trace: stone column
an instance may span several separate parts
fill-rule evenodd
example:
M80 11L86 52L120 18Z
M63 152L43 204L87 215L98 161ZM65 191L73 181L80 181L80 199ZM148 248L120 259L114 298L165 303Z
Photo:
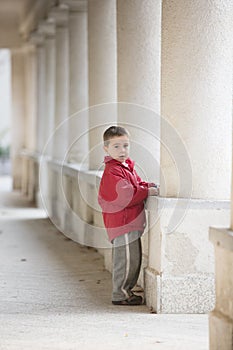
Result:
M12 165L13 187L16 190L21 188L22 178L22 165L21 161L20 152L25 146L25 134L26 112L26 105L25 101L26 97L25 84L25 53L23 49L15 49L11 51L11 55L12 69L11 73L12 77L12 125L14 126L12 129L12 138L11 153Z
M55 41L56 49L56 73L55 104L55 112L54 127L56 130L53 140L53 157L57 159L63 159L67 151L68 129L68 125L67 120L69 113L69 34L68 27L69 11L67 5L61 5L58 7L53 8L49 14L49 18L55 19L56 31Z
M38 146L42 151L44 138L43 134L44 128L43 122L44 124L43 105L43 87L44 89L43 82L44 77L43 64L43 47L38 48L33 45L27 53L26 58L26 67L27 101L27 115L26 138L26 148L32 154L38 151ZM35 201L38 190L38 178L39 172L38 161L30 157L26 161L28 165L28 177L27 186L28 190L27 193L28 197L31 201ZM38 74L42 74L42 77L39 81ZM38 56L38 50L40 51L41 57L41 61L40 61L40 56Z
M227 227L230 213L229 209L231 164L232 74L232 2L227 0L224 4L214 0L207 2L199 1L170 1L164 0L162 14L162 85L161 108L162 112L161 137L162 144L161 157L161 195L165 197L159 199L160 217L160 233L161 255L159 263L157 294L160 301L158 312L197 313L207 312L213 308L215 299L214 286L214 256L212 247L208 240L208 227L213 225Z
M88 117L88 52L87 13L87 5L76 0L63 0L63 2L69 6L69 40L70 44L69 49L70 87L69 102L69 128L68 132L69 136L69 152L67 157L68 163L77 163L81 171L88 168L88 136L89 132ZM70 206L66 209L65 224L67 230L72 227L75 240L83 244L81 237L85 233L84 223L90 221L91 211L84 199L88 194L88 185L83 181L76 177L64 176L63 183L66 199ZM84 221L80 226L79 218Z
M39 24L39 31L44 37L44 48L45 52L44 67L46 73L45 76L45 97L44 102L45 116L44 139L44 152L48 155L52 156L52 139L54 130L55 106L55 99L56 77L56 58L55 35L55 23L53 19L50 19Z
M45 78L45 98L44 102L45 116L44 125L45 123L44 132L44 144L42 161L40 164L40 177L39 181L40 187L40 196L38 196L38 206L45 205L48 213L50 216L52 212L52 206L53 198L56 198L56 187L54 181L56 177L53 171L49 169L46 158L48 156L52 157L53 138L54 134L55 114L55 107L56 69L56 58L55 35L55 23L54 19L49 19L44 21L39 24L39 31L44 37L44 42L45 58L44 62L45 66L44 68L46 73Z
M28 153L34 153L36 150L36 129L37 103L37 58L36 49L34 45L28 43L24 45L25 57L25 65L27 68L25 71L25 91L27 98L26 97L25 124L25 147ZM29 170L33 168L29 165L30 163L28 156L24 155L22 158L22 193L30 198L33 198L33 190L35 179L29 171Z
M124 124L131 134L131 148L130 153L132 158L136 161L137 171L144 180L159 183L159 166L160 144L159 138L160 128L160 76L161 66L160 62L161 54L161 1L146 0L146 1L129 0L129 1L117 0L117 81L118 101L120 102L118 106L118 118L119 124ZM155 204L153 207L152 219L148 215L148 234L143 234L143 254L141 274L139 278L140 285L144 287L146 300L150 306L153 305L151 296L157 292L154 284L157 274L153 271L153 277L151 277L151 270L153 266L151 256L160 254L160 251L154 243L154 237L157 237L157 233L152 230L152 223L157 215Z
M52 92L48 101L50 108L50 116L51 120L53 111L54 115L52 122L50 119L50 126L53 127L51 142L48 153L52 155L52 163L48 163L48 170L46 167L46 161L44 170L48 175L48 181L44 183L44 190L49 214L54 223L58 225L60 230L64 230L64 214L66 206L66 199L64 195L62 168L62 163L65 159L67 151L68 141L68 126L69 104L69 32L68 28L69 14L68 6L64 4L60 5L51 9L48 15L48 21L50 28L45 28L49 33L50 39L47 43L47 66L55 70L50 71L50 79L46 83L52 88ZM55 33L55 42L52 40ZM58 162L56 169L53 166ZM46 186L48 182L48 191Z
M160 85L161 29L161 1L148 0L144 1L131 0L127 1L119 0L117 2L117 85L118 101L127 103L118 105L118 120L120 124L124 124L130 131L132 144L131 151L131 155L136 161L140 169L140 174L146 179L159 182L159 159L160 145L159 141L160 121Z
M88 113L87 109L88 105L88 62L87 39L87 7L79 4L81 3L77 1L67 1L65 2L69 7L69 66L70 70L69 101L69 148L68 161L71 163L82 163L82 168L87 168L88 152Z
M179 133L182 140L185 144L192 163L192 173L193 181L192 198L213 199L230 199L229 187L231 172L231 146L232 72L231 17L232 5L231 1L226 1L224 5L217 0L206 2L200 0L193 2L180 1L176 2L165 0L163 4L162 61L162 114ZM161 161L162 168L167 186L161 189L163 195L184 197L186 193L179 193L176 165L164 150ZM162 125L162 139L167 139L165 134L167 131L166 126Z
M37 114L37 53L35 45L33 43L25 45L25 63L27 68L25 72L26 76L26 91L27 97L26 112L27 124L26 122L25 148L31 152L35 152L36 148L36 134L37 126L36 128L37 118L36 120Z
M40 154L42 153L44 146L44 132L46 128L46 117L45 112L46 114L45 101L46 96L45 93L45 81L46 77L45 64L45 55L44 38L43 34L37 31L32 34L30 38L30 42L35 45L37 60L36 59L37 65L37 73L36 71L37 79L37 96L36 127L36 151Z
M35 46L36 62L36 74L35 78L36 82L36 132L36 145L35 149L36 153L33 157L30 157L29 162L29 198L36 201L38 205L39 191L39 158L42 153L44 149L45 143L45 133L47 120L46 115L46 93L45 89L46 83L45 54L44 37L43 33L38 30L30 34L30 43Z
M104 130L109 126L116 123L116 107L115 103L117 99L116 84L116 0L90 0L88 3L88 46L89 74L89 104L90 108L89 113L89 166L92 170L100 168L103 162L104 153L102 146L102 135Z

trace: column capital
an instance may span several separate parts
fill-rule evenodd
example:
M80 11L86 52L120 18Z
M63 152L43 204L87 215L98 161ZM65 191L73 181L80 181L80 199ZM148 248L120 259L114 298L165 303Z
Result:
M60 0L61 4L67 5L69 7L69 11L72 12L83 12L87 11L87 0Z
M39 25L38 29L38 33L42 34L46 38L54 38L55 36L56 27L55 26L55 20L53 18L49 18L48 20L40 22Z
M60 4L59 6L55 7L52 8L48 15L48 17L49 21L54 20L55 25L59 27L65 27L68 25L69 15L69 7L65 4Z
M37 29L37 31L35 31L30 34L28 42L33 45L39 47L43 46L44 42L44 34L40 33Z

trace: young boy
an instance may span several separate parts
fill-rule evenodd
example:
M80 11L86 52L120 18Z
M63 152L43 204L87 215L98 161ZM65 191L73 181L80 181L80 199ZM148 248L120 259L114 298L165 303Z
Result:
M134 163L129 157L129 133L125 128L117 126L112 126L105 131L103 136L104 144L104 150L109 154L105 158L105 169L100 184L98 200L102 210L104 222L109 238L113 245L113 270L112 279L113 283L112 302L115 305L142 305L142 297L134 294L132 290L136 283L139 275L141 264L141 236L144 230L146 223L144 205L144 200L149 196L159 194L158 186L151 183L143 182L134 169Z

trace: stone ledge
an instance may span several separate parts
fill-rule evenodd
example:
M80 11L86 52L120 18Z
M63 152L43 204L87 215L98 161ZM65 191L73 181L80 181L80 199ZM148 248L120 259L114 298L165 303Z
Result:
M210 240L214 245L233 252L233 231L232 231L229 229L219 228L215 228L211 227L209 233L209 238Z
M181 198L175 198L151 196L147 198L146 205L146 209L149 211L160 210L164 208L174 208L176 207L180 209L215 209L217 210L228 209L230 210L230 200L215 200L203 199Z
M41 159L41 155L37 152L33 152L26 149L22 149L20 153L20 156L24 158L29 158L27 159L33 160L38 163L39 163L40 159Z
M104 171L90 170L83 169L81 164L75 163L65 163L61 161L55 160L48 160L48 163L54 171L60 172L64 175L67 175L73 177L77 177L81 180L91 185L96 186L96 184L99 184L101 178Z
M44 156L42 157L39 153L33 152L31 152L25 149L21 151L20 156L27 159L32 160L33 160L37 163L39 163L43 161L47 162L50 168L54 171L59 172L63 175L67 175L73 177L77 177L77 175L80 180L87 182L87 183L95 186L96 184L98 185L102 176L103 172L104 171L92 170L84 170L82 164L76 163L67 163L60 160L52 159L52 158L48 156Z
M161 210L164 208L190 209L213 209L220 210L225 209L230 210L230 200L215 200L203 199L181 198L172 198L156 196L149 196L146 202L146 210L151 211ZM55 160L48 156L47 156L42 158L48 163L54 171L60 172L62 167L62 174L74 177L78 175L80 180L85 181L89 184L96 186L96 183L98 186L103 173L103 171L83 169L81 164L75 163L66 163L60 160ZM39 163L42 159L40 154L35 152L31 152L27 150L22 150L21 156L34 160Z

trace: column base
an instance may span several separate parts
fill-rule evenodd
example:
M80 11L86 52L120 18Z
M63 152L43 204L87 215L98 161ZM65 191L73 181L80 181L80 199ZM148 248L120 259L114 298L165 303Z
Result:
M181 314L208 313L210 309L213 309L215 301L214 288L214 276L210 277L209 275L205 276L190 276L174 278L170 276L159 275L156 271L148 267L145 270L145 297L147 306L157 313L163 313L168 314L172 313L177 314Z

